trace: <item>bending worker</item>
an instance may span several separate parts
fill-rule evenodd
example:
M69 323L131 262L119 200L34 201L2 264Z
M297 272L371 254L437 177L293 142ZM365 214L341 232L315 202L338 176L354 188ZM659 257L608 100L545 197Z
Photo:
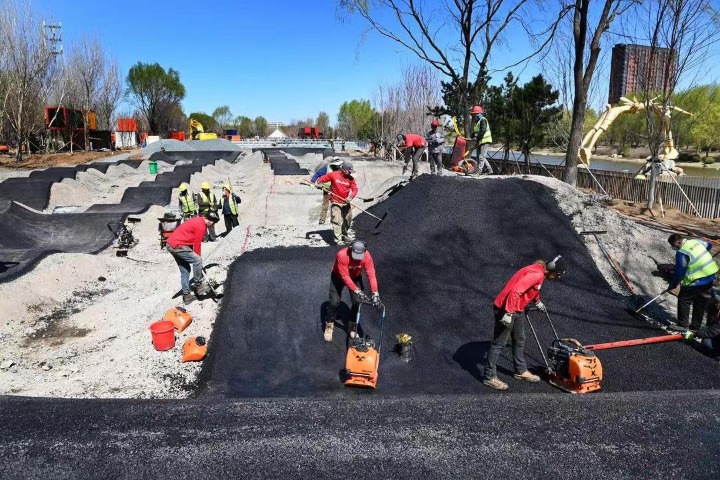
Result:
M512 349L515 374L513 378L533 382L539 382L539 376L529 373L524 356L525 333L524 329L525 319L520 315L532 301L537 309L544 312L546 308L539 298L540 288L545 278L556 280L565 273L565 261L558 255L554 260L548 262L541 260L522 268L514 274L493 302L493 311L495 321L493 339L489 349L484 375L484 384L498 390L505 390L509 388L506 383L497 378L496 363L500 354L505 347L509 339L512 339Z
M316 183L321 176L339 169L343 162L337 157L329 157L319 165L311 179L311 183ZM328 211L330 210L331 198L330 190L331 186L331 182L322 183L323 194L323 198L320 216L319 220L319 224L324 224L327 218Z
M333 226L334 238L335 244L347 244L351 241L347 234L352 220L351 203L352 199L357 195L358 191L357 183L352 175L353 169L353 164L349 161L343 161L339 171L331 172L321 176L317 179L315 185L319 187L324 183L330 182L331 206L331 222Z
M226 231L225 235L231 232L233 228L239 225L238 214L238 205L241 201L240 197L232 192L230 184L226 184L223 188L223 195L220 201L222 214L223 214Z
M427 140L429 151L429 161L431 174L435 174L436 170L438 175L442 175L443 170L442 157L442 150L445 142L445 138L442 132L438 131L438 127L439 123L437 119L433 119L431 123L431 129L427 136Z
M194 197L192 193L189 189L188 183L182 183L179 187L179 204L182 214L183 221L193 217L197 215L197 206Z
M209 212L217 213L218 209L218 202L214 192L211 191L211 185L207 182L202 182L201 187L201 191L198 197L198 206L199 214L206 217ZM209 241L213 242L217 240L217 236L215 232L214 224L208 228L206 237Z
M206 217L200 216L189 219L176 228L167 240L167 251L172 254L178 266L180 273L183 302L187 305L195 300L190 289L195 289L196 295L206 295L210 288L203 283L201 244L207 228L209 228L220 220L216 212L209 212ZM193 280L190 280L190 272L192 268Z
M412 160L412 170L410 180L412 180L418 176L418 164L427 146L425 138L415 134L397 134L397 147L404 152L405 161L402 172L403 176L406 173L410 160Z
M677 305L677 325L669 327L676 331L696 330L701 327L707 303L708 296L718 271L718 266L710 253L712 244L699 239L684 239L680 234L672 234L667 241L676 252L674 273L669 283L667 291L673 290L680 284ZM690 321L690 311L692 307L692 321Z
M478 172L492 174L493 170L487 158L487 152L492 141L492 137L488 121L484 114L484 109L480 105L476 105L471 108L472 122L472 138L475 142L477 154L477 160Z
M352 305L351 316L347 331L349 336L354 337L356 325L355 319L361 302L370 303L377 307L381 304L373 260L363 241L358 240L348 247L342 249L338 252L332 269L329 293L329 301L326 312L326 322L324 332L324 341L331 342L338 308L341 302L343 289L347 287L350 293ZM363 291L364 287L362 277L362 270L366 271L372 293L371 300Z

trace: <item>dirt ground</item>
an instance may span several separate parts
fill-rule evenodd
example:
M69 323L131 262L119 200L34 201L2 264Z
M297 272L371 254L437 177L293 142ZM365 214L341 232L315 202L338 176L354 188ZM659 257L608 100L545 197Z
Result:
M177 189L169 206L155 206L141 216L133 232L140 241L127 258L117 257L112 247L98 254L57 254L46 257L32 271L8 283L0 284L0 342L0 394L52 397L93 398L184 398L191 394L202 364L179 362L181 345L192 336L210 337L219 305L211 300L197 301L187 306L194 322L178 336L175 349L159 353L152 348L149 326L180 303L178 270L170 255L160 248L156 219L177 206ZM322 237L330 232L330 225L317 225L322 195L315 189L299 184L304 177L274 175L259 153L244 152L235 164L219 161L191 177L190 186L195 192L205 180L218 192L229 179L240 199L240 226L216 243L203 243L203 259L212 280L224 283L228 265L246 251L261 248L298 245L325 247ZM651 274L658 262L671 262L674 257L666 241L669 231L692 224L713 235L714 221L698 220L670 212L663 221L677 223L670 229L649 218L634 219L627 215L643 216L642 208L615 201L611 208L551 177L527 176L528 180L542 183L551 189L561 209L570 217L577 231L607 230L600 238L634 287L635 293L653 296L667 286L663 280ZM52 199L71 198L73 206L82 208L94 203L117 201L123 189L145 179L144 168L135 171L122 165L110 168L105 175L94 172L53 186ZM373 198L400 178L401 162L356 162L355 166L360 198ZM582 236L600 271L616 291L625 295L627 288L611 267L593 236ZM295 159L311 172L320 160L320 155L308 155ZM674 312L674 296L660 302L670 312ZM420 173L428 173L429 167L424 162ZM225 233L222 223L216 227L217 233Z
M108 152L90 152L80 151L71 154L68 152L49 154L38 154L24 155L22 162L18 163L14 157L4 156L0 157L0 169L6 168L15 169L40 169L58 166L71 166L83 164L111 156ZM136 153L136 150L130 150L114 152L118 154L125 153Z

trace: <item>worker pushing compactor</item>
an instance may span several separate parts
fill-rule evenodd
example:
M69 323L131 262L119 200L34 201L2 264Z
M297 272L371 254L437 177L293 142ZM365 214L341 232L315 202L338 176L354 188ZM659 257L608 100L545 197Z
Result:
M350 293L352 305L352 312L347 331L352 337L356 329L355 320L360 303L371 303L376 307L381 304L380 296L375 272L374 261L364 242L357 239L351 246L342 249L338 252L332 269L329 293L329 301L326 312L326 322L324 332L324 341L331 342L338 309L341 302L343 289L347 287ZM362 271L365 270L369 281L372 297L368 298L363 290L364 286L362 278Z
M493 339L488 353L483 384L498 390L505 390L509 388L506 383L497 378L496 363L500 354L505 347L509 339L512 339L512 350L515 373L513 378L533 382L539 382L540 378L529 372L524 356L525 334L524 325L526 320L520 315L533 301L536 308L546 312L546 308L540 299L540 288L545 278L556 280L565 273L565 261L558 255L556 258L548 262L541 260L522 268L514 274L493 302L493 311L495 321Z

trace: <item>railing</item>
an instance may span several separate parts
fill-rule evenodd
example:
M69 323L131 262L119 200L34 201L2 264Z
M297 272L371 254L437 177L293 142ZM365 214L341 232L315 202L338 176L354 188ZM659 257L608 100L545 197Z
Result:
M667 175L659 175L657 184L656 193L662 200L664 206L675 208L686 214L697 215L690 201L703 218L715 218L720 217L720 177L693 177L687 176L671 177ZM592 169L592 173L602 187L611 197L634 202L647 202L650 181L649 174L647 179L639 179L632 173L618 172ZM528 174L551 176L562 179L566 167L541 164L535 161L529 165L529 173L525 164L512 161L505 162L501 160L489 159L493 168L497 173L503 168L505 174ZM586 168L578 167L577 187L591 190L598 193L603 193Z

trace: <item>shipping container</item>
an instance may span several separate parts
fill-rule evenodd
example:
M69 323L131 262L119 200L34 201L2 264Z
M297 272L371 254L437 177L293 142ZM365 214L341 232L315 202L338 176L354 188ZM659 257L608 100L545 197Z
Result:
M181 141L185 141L186 137L186 135L184 131L175 131L169 133L169 138Z

